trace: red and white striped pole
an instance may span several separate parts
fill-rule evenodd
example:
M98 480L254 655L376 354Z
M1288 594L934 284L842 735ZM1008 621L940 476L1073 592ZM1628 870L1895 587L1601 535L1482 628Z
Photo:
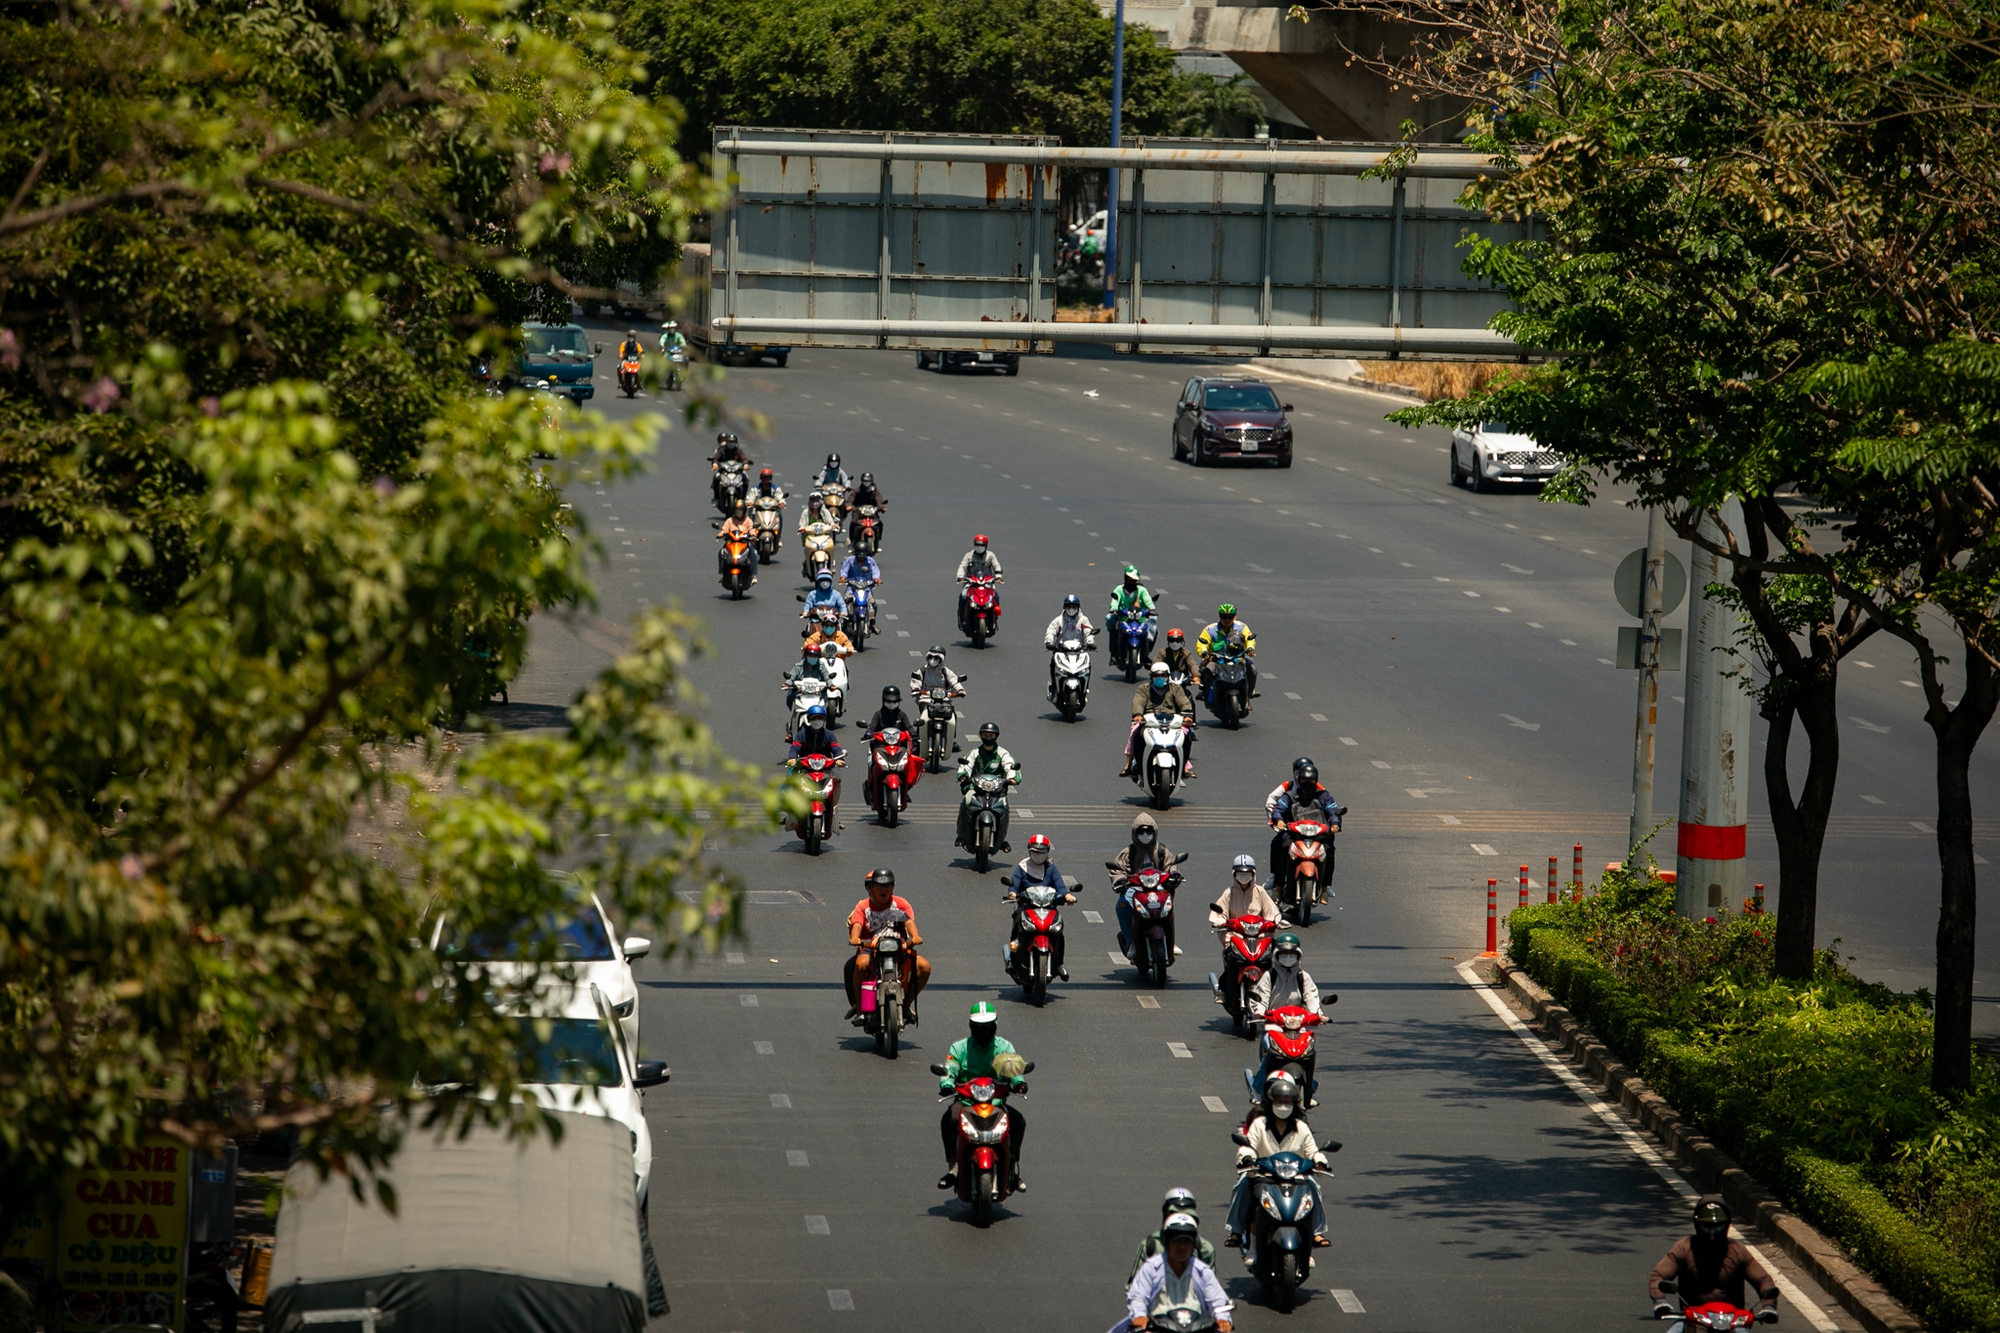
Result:
M1525 907L1529 900L1529 868L1526 864L1519 866L1519 906Z
M1497 879L1490 877L1488 881L1486 924L1486 948L1483 956L1491 957L1497 955Z
M1547 887L1547 903L1554 904L1558 902L1557 872L1558 860L1557 856L1549 856Z
M1579 842L1573 846L1573 889L1575 900L1581 902L1584 896L1583 865L1583 845Z

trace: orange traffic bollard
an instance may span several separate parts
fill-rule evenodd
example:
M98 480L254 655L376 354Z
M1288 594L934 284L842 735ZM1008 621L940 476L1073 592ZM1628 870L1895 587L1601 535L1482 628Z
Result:
M1483 956L1491 957L1497 955L1497 878L1489 878L1486 927L1486 948Z

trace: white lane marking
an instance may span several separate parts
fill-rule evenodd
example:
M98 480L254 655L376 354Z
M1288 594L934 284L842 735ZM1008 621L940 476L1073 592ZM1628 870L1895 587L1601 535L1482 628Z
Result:
M1194 1059L1192 1053L1184 1043L1170 1042L1166 1046L1175 1058Z
M1537 622L1526 622L1528 627L1538 629L1544 628L1544 626Z
M1439 815L1438 817L1444 825L1458 825L1462 822L1459 818L1450 815Z
M1435 581L1442 583L1449 583L1452 581L1449 577L1441 576L1433 576Z
M830 1235L830 1228L827 1218L823 1215L805 1215L806 1230L809 1235Z
M1936 832L1929 824L1917 821L1909 821L1912 827L1921 833L1930 834Z
M808 1153L802 1150L786 1150L786 1157L788 1166L800 1168L809 1166Z
M1412 788L1405 789L1413 798L1422 799L1428 799L1428 793L1422 789Z
M885 613L884 618L891 621L899 620L899 615L892 613Z
M1908 680L1903 680L1899 682L1906 687L1915 688L1921 688L1917 682Z
M792 1109L792 1104L789 1095L781 1093L771 1093L770 1098L771 1109Z
M1102 924L1102 914L1096 911L1087 910L1083 912L1084 919L1088 922L1094 924Z
M853 1311L855 1307L850 1291L843 1289L828 1289L827 1294L829 1300L830 1308L835 1311Z
M739 996L739 1002L742 1007L759 1007L759 1001L757 995L753 994L744 994Z
M1496 606L1494 609L1499 613L1511 613L1511 608L1500 606Z
M1854 658L1853 664L1859 667L1867 669L1873 669L1875 664Z
M1205 1108L1212 1113L1228 1113L1229 1108L1221 1097L1210 1095L1204 1095L1201 1099Z
M1365 1308L1356 1294L1350 1289L1331 1289L1329 1293L1335 1300L1341 1311L1346 1314L1365 1314Z
M1509 722L1511 727L1527 730L1532 732L1540 729L1541 724L1526 722L1511 714L1502 713L1498 716Z
M1454 969L1513 1033L1569 1090L1684 1200L1695 1200L1701 1193L1681 1177L1654 1146L1648 1142L1594 1092L1581 1078L1506 1005L1493 988L1480 981L1469 960ZM1755 1246L1750 1246L1794 1309L1800 1310L1820 1333L1836 1333L1837 1325ZM1733 1227L1732 1234L1741 1239Z
M1177 609L1185 611L1190 609L1188 605L1184 604L1176 604Z
M1497 852L1491 845L1480 843L1473 843L1469 846L1480 856L1497 856Z
M725 962L728 964L745 964L745 955L740 951L729 951L725 953Z
M897 630L896 633L897 637L905 638L912 637L909 631Z
M1329 720L1326 715L1317 713L1308 714L1311 719L1317 722L1325 722Z
M1530 569L1525 569L1502 561L1502 567L1516 574L1526 576L1532 576L1534 571Z
M1144 1009L1157 1010L1160 1008L1159 1001L1155 997L1147 995L1137 996L1139 1007Z
M1324 526L1317 522L1309 521L1308 522L1308 526L1315 528L1320 528Z
M1288 699L1296 701L1301 699L1303 697L1296 693L1287 691L1283 695Z
M1358 741L1354 738L1346 736L1342 736L1338 738L1341 743L1346 746L1358 746Z
M753 1041L753 1051L759 1055L775 1055L775 1044L770 1041Z
M1871 795L1862 795L1860 799L1868 803L1875 805L1882 805L1886 803L1881 798Z
M1379 548L1369 547L1368 550L1372 553L1380 554L1384 552Z
M1477 598L1481 597L1481 594L1475 591L1469 590L1462 590L1464 595L1471 598Z
M1388 769L1392 766L1385 761L1378 760L1371 760L1371 764L1375 767L1381 769Z
M1125 965L1128 961L1122 954L1116 951L1107 951L1107 955L1114 966Z
M1035 815L1033 810L1025 807L1019 807L1018 812L1019 816L1025 819L1034 819Z
M1851 716L1850 720L1866 731L1877 734L1889 734L1892 728L1877 725L1858 716Z
M1565 639L1559 639L1559 642L1566 646L1578 646L1575 641L1564 638Z

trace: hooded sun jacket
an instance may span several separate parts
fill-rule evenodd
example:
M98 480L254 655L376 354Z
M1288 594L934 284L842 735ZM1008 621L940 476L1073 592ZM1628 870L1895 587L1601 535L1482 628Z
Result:
M1116 868L1111 872L1114 883L1133 872L1135 865L1141 868L1149 865L1154 868L1165 869L1172 865L1172 853L1159 841L1157 823L1149 812L1141 812L1135 818L1131 827L1131 839L1112 861ZM1149 857L1138 850L1137 833L1142 827L1153 830L1154 840Z

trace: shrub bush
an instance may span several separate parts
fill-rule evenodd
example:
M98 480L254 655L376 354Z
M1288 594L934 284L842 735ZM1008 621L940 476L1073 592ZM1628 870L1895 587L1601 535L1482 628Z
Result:
M1931 1024L1925 996L1902 996L1853 976L1830 950L1821 952L1809 982L1788 982L1772 975L1770 918L1750 914L1696 922L1673 913L1673 888L1654 877L1610 872L1597 893L1580 902L1523 907L1509 916L1511 958L1558 997L1680 1111L1762 1177L1796 1212L1837 1239L1888 1288L1941 1333L2000 1333L2000 1084L1990 1063L1980 1064L1972 1097L1955 1106L1939 1102L1928 1090Z

